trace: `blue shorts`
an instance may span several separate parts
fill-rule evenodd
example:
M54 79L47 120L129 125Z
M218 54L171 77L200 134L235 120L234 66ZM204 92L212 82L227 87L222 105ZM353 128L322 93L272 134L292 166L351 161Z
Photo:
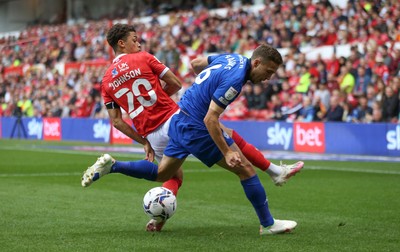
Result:
M185 115L182 111L180 113L172 117L168 133L170 139L164 153L167 156L182 159L186 158L189 154L193 155L209 167L213 166L216 163L223 158L223 155L211 137L206 127L193 122L189 115ZM228 136L224 131L223 133L226 143L230 146L234 143L233 139Z

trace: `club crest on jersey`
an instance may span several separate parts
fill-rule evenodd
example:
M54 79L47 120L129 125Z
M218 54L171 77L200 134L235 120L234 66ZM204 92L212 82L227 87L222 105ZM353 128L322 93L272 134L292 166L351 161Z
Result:
M122 63L118 65L119 70L121 71L125 71L129 69L129 67L127 63L126 62L122 62Z
M111 71L112 75L112 79L113 78L118 75L118 72L116 68L115 68Z
M235 98L238 93L239 92L232 87L230 87L226 92L224 96L226 100L227 99L229 101L230 101Z

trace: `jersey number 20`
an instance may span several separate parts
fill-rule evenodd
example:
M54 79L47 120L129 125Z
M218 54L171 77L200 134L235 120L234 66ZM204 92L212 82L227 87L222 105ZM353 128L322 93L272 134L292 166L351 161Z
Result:
M157 100L157 96L151 85L149 81L145 79L138 79L133 82L131 90L128 88L122 88L117 92L115 93L115 97L118 98L122 97L124 95L128 96L127 97L128 107L128 111L127 111L131 119L133 119L134 118L144 110L144 107L148 107L153 105L156 101ZM139 88L141 86L142 86L148 91L147 93L150 98L151 99L147 100L141 95ZM134 101L135 97L140 104L140 106L136 108L134 106Z

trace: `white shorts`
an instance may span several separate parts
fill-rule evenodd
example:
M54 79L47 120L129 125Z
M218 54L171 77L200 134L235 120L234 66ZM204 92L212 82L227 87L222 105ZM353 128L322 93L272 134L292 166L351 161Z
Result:
M165 149L169 141L169 139L168 132L172 116L173 116L178 113L179 113L180 110L179 110L173 114L169 119L146 137L147 139L150 143L155 152L155 159L159 164L161 160Z

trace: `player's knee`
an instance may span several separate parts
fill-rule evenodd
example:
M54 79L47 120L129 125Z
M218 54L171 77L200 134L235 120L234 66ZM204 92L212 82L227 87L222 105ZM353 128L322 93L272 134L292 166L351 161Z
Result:
M256 173L255 169L254 169L250 163L245 163L247 164L244 164L243 168L238 171L237 175L238 175L240 179L246 179L251 177L255 175Z
M175 176L173 175L178 175L178 173L169 169L165 169L159 168L157 177L156 181L161 182L165 182ZM179 179L179 176L178 177Z
M169 180L169 179L173 177L171 176L169 176L165 174L158 174L157 177L156 181L159 182L165 182Z

